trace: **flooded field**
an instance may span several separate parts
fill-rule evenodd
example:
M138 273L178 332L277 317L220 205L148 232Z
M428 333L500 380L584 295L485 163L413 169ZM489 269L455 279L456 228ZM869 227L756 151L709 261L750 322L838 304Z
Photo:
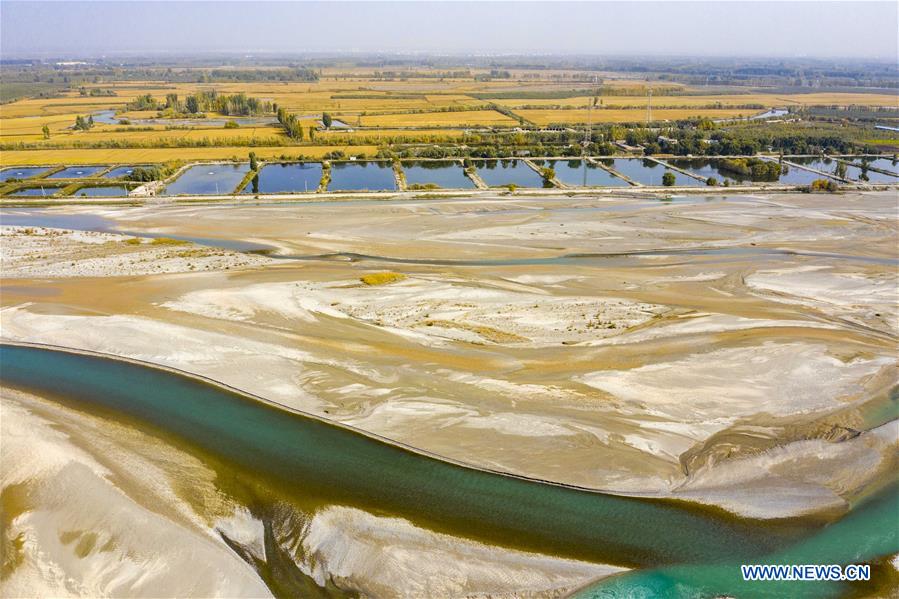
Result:
M332 162L331 167L331 180L328 187L329 191L351 191L368 190L375 191L396 189L396 183L392 164L388 162Z
M436 185L442 188L459 189L471 189L475 184L466 176L460 163L455 161L412 161L401 163L408 185Z
M608 187L630 187L626 181L613 175L604 169L585 160L572 159L570 160L534 160L535 164L542 167L547 166L554 169L558 180L564 184L575 187L593 187L597 186Z
M509 159L498 159L494 160L472 160L480 178L490 187L498 187L512 184L522 187L543 187L543 181L540 175L526 164L523 160Z
M198 195L231 194L249 170L249 164L242 164L202 164L191 167L186 170L165 188L164 195Z
M7 168L0 171L0 181L7 181L11 179L24 179L36 176L48 170L46 167L15 167L11 168Z
M258 174L258 182L251 180L241 192L245 194L260 193L264 194L281 193L313 192L318 189L322 176L322 167L320 163L279 163L264 165Z

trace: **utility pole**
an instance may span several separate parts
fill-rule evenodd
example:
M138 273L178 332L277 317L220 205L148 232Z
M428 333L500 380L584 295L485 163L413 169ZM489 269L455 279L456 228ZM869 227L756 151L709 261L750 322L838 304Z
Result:
M588 103L588 120L587 127L585 130L585 135L583 143L583 154L586 155L586 152L592 137L592 113L598 92L598 89L596 85L596 78L595 75L593 79L594 87L594 94Z

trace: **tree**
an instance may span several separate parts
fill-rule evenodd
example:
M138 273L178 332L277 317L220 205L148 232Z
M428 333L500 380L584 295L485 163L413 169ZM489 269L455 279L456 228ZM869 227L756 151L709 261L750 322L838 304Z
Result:
M323 113L322 116L322 122L323 126L327 129L330 129L331 126L333 121L331 115L328 113Z
M186 97L186 109L188 113L195 114L199 112L199 102L197 97L193 95Z
M173 109L177 112L179 106L178 95L175 93L170 93L166 95L166 103L165 107Z
M47 124L44 124L42 128L43 138L46 139L50 139L50 130Z
M552 181L556 175L554 168L550 167L541 168L540 173L543 179L544 187L553 187Z
M309 132L309 139L310 141L314 141L315 135L315 128L314 126L310 126L308 130Z
M258 171L258 167L257 158L255 152L250 151L252 152L249 152L249 160L250 170L254 171Z
M676 180L675 174L669 171L663 174L662 178L662 182L664 186L672 186L675 184Z
M717 186L718 182L717 178L713 177L709 177L706 181L707 186Z
M834 175L841 179L846 179L847 169L846 164L842 162L838 162L834 170Z

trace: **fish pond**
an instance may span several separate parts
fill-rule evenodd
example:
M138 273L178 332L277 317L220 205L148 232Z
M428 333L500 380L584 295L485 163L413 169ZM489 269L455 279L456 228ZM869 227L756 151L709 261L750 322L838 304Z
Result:
M130 166L122 166L111 169L110 171L103 175L103 178L118 178L125 177L133 173L134 169L140 168L145 169L150 168L150 165L134 165Z
M562 183L569 186L594 187L630 187L629 183L604 169L588 161L579 159L569 160L534 160L534 163L541 167L553 168L557 179Z
M194 166L187 169L174 181L166 186L164 194L168 196L181 195L215 195L232 193L249 171L249 166L246 162L239 164L203 164Z
M691 159L669 159L665 161L671 165L694 173L707 179L713 176L721 184L726 180L733 184L742 182L735 174L720 167L720 161L713 159L693 158Z
M108 166L72 166L61 170L48 176L47 179L59 179L82 178L93 176L105 170Z
M542 177L522 160L512 159L490 159L472 161L478 174L489 187L498 187L513 184L520 187L544 187Z
M829 174L834 174L840 164L845 164L846 170L846 178L853 181L857 181L875 183L896 183L897 179L894 177L848 164L842 163L834 159L826 157L785 157L785 159L796 164L801 165Z
M129 188L122 186L90 186L77 189L72 195L78 197L78 196L95 197L126 197L129 193Z
M3 169L0 173L0 181L7 181L11 179L24 179L36 176L37 175L48 170L47 167L14 167L12 168Z
M458 189L465 189L472 188L474 184L465 173L460 163L453 161L414 161L401 164L404 171L407 185L435 185L441 188Z
M20 197L47 197L57 193L63 188L57 187L45 186L47 187L26 187L6 194L7 196Z
M323 169L321 163L275 163L263 166L258 175L258 180L252 179L241 192L245 194L268 194L306 192L315 192L318 188L321 181Z
M613 159L601 159L602 163L638 183L649 186L663 186L662 177L667 172L671 172L675 178L675 186L704 186L704 182L667 168L662 165L651 160L639 159L615 158Z
M372 161L366 162L350 161L346 162L331 162L331 180L328 187L329 191L396 190L396 183L392 164L388 162L376 162Z
M899 176L899 162L890 158L856 157L844 157L844 159L848 160L858 165L867 165L871 167L876 168L895 173Z

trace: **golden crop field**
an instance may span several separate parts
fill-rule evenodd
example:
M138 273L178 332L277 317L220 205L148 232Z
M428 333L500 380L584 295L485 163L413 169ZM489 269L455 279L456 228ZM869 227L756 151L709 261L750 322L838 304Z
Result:
M276 159L283 155L295 158L299 155L316 158L337 150L342 150L348 155L364 154L370 156L377 152L377 146L313 146L291 147L231 147L121 149L57 149L34 151L5 151L0 154L0 166L14 166L64 164L76 165L101 164L123 164L160 163L177 159L188 161L195 160L227 160L233 158L246 159L251 150L261 159Z
M616 123L641 122L647 120L647 109L601 109L597 110L577 109L558 110L546 109L527 109L515 112L528 120L542 126L558 123L570 124L599 123ZM652 120L676 120L694 117L707 117L713 119L723 119L750 116L759 111L750 109L685 109L652 109Z
M52 135L49 140L44 140L41 135L3 136L1 141L6 142L24 141L31 143L38 143L43 147L65 147L77 143L84 145L96 142L116 141L121 142L134 141L163 144L166 140L170 143L174 140L197 140L208 139L216 145L228 145L228 140L239 139L260 139L283 138L287 141L283 128L276 126L244 127L234 129L214 128L165 129L162 125L150 131L130 131L108 125L98 126L86 132L70 130Z
M364 129L320 131L316 133L316 139L376 138L405 137L416 136L424 138L431 136L446 138L463 138L466 134L465 129L430 129L424 128L412 130L402 129L378 128L376 129ZM355 126L355 119L346 119L351 126Z
M418 127L451 126L459 127L470 126L518 126L517 121L496 111L486 110L478 111L420 113L404 114L370 115L361 117L362 125L368 127Z
M77 113L49 116L40 116L8 118L0 119L0 136L5 142L8 136L18 136L31 134L40 135L43 126L47 125L52 132L57 132L66 130L74 124Z
M792 94L788 95L766 94L699 95L683 96L653 96L652 101L653 106L680 107L705 106L718 104L723 107L759 104L766 108L785 107L792 105L847 105L899 107L899 96L860 93L850 94L823 93L819 94ZM525 106L566 106L587 107L593 102L593 97L576 97L556 99L496 99L494 103L514 109ZM649 99L645 96L600 96L601 106L609 106L646 107Z
M584 95L568 98L547 98L539 96L588 89L594 84L577 71L517 69L510 78L484 81L467 78L412 77L374 78L372 68L326 68L322 80L310 82L259 81L202 83L167 83L158 81L98 82L84 86L88 89L113 90L114 96L83 96L74 89L52 98L24 99L0 106L0 144L28 143L33 149L4 151L3 164L40 164L62 162L101 163L139 161L162 161L177 157L188 159L243 157L249 150L246 140L257 139L267 147L254 149L262 157L282 154L319 156L342 147L296 145L277 124L225 128L221 123L222 115L211 113L187 127L174 120L169 128L163 118L148 124L143 119L156 119L157 111L124 111L127 103L147 93L162 102L170 92L182 99L199 91L216 91L222 94L240 93L274 103L303 119L304 128L314 126L324 111L357 130L316 131L318 141L342 142L360 139L373 143L398 137L426 142L450 141L465 136L465 129L481 127L518 127L518 119L482 107L495 102L536 125L632 122L646 121L647 96L602 95L600 109L586 110L594 98ZM700 116L721 119L751 116L762 109L737 107L755 104L766 108L796 105L826 105L899 106L899 96L888 94L838 93L781 94L710 94L678 84L597 73L597 84L638 93L649 85L658 90L680 88L699 95L657 95L652 98L654 120L676 120ZM103 110L117 110L117 118L131 120L130 125L96 123L90 131L74 131L75 118ZM150 148L108 149L95 146L128 142ZM349 146L350 154L374 154L376 148ZM189 146L195 143L209 143L203 147L151 147L155 146ZM51 139L44 140L42 126L48 125ZM426 67L396 71L425 71ZM72 149L75 144L95 148ZM472 74L487 72L482 69L468 71ZM494 100L488 98L493 94L505 96ZM487 100L474 97L485 93ZM520 92L521 98L507 97Z

